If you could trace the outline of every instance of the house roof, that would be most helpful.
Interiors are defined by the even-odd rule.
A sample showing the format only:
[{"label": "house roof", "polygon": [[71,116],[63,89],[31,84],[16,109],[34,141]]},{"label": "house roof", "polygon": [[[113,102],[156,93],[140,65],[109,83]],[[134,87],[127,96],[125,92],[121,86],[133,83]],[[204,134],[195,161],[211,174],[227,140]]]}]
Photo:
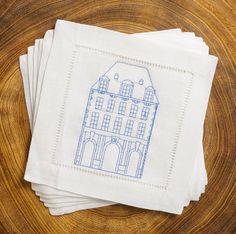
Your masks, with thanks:
[{"label": "house roof", "polygon": [[[144,95],[145,89],[150,88],[151,88],[155,91],[155,90],[152,83],[148,69],[144,67],[127,63],[121,62],[117,62],[111,66],[100,78],[109,80],[108,90],[107,91],[111,93],[119,94],[120,87],[121,83],[128,83],[133,85],[134,86],[132,96],[133,98],[142,99],[143,99]],[[153,102],[158,102],[156,95],[154,91],[154,97]],[[96,83],[93,87],[99,88],[98,87],[99,82],[96,82]]]}]

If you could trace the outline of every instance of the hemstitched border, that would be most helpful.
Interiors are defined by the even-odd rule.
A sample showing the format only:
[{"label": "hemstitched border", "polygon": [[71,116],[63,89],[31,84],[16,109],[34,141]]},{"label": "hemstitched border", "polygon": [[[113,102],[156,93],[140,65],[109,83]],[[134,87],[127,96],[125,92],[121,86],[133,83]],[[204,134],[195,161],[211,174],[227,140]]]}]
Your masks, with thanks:
[{"label": "hemstitched border", "polygon": [[64,123],[65,108],[67,103],[67,99],[69,92],[71,80],[72,73],[74,65],[78,50],[73,51],[67,75],[64,95],[63,102],[60,109],[60,113],[58,119],[58,123],[56,129],[56,133],[55,142],[53,146],[52,153],[52,163],[57,166],[71,169],[79,171],[86,173],[93,174],[97,176],[109,177],[113,179],[116,179],[131,182],[136,184],[148,186],[159,189],[167,190],[169,184],[171,179],[172,173],[174,167],[175,157],[177,149],[179,138],[181,134],[182,127],[186,109],[187,107],[191,92],[194,77],[194,73],[180,68],[153,63],[146,61],[125,56],[113,53],[113,52],[106,51],[99,49],[82,45],[76,45],[76,48],[79,48],[87,50],[116,58],[130,61],[145,65],[151,67],[156,67],[154,68],[169,70],[182,73],[187,73],[191,74],[189,83],[187,88],[185,92],[185,96],[183,106],[182,104],[180,116],[178,120],[178,127],[174,139],[174,143],[172,149],[170,162],[170,166],[168,172],[166,181],[165,186],[146,183],[137,180],[133,180],[119,176],[111,175],[107,173],[97,172],[84,169],[79,167],[58,163],[56,159],[56,152],[58,144],[62,134],[61,130]]},{"label": "hemstitched border", "polygon": [[[143,185],[155,188],[166,190],[166,187],[161,185],[157,185],[148,183],[145,183],[137,180],[133,180],[126,178],[120,177],[122,176],[110,175],[110,174],[108,175],[104,173],[95,171],[87,170],[83,168],[70,165],[68,165],[57,163],[55,161],[54,165],[62,167],[69,169],[77,170],[85,173],[97,175],[95,176],[108,177],[109,177],[113,179],[114,177],[114,179],[126,181],[135,183],[136,184]],[[107,173],[109,173],[108,171]]]}]

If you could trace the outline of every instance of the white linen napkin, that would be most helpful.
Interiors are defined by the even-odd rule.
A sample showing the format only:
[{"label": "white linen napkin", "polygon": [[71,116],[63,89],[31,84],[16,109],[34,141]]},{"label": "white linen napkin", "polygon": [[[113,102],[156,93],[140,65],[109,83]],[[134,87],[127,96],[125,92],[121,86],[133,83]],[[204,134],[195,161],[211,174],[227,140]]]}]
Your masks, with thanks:
[{"label": "white linen napkin", "polygon": [[[211,79],[214,71],[216,60],[208,56],[200,56],[204,63],[198,61],[198,56],[169,47],[164,49],[157,46],[145,43],[141,40],[131,39],[125,35],[91,27],[58,21],[55,31],[55,37],[46,73],[51,79],[45,79],[36,123],[32,140],[31,148],[25,177],[30,180],[73,192],[123,203],[153,209],[158,209],[178,213],[182,212],[183,198],[186,190],[182,187],[188,183],[179,169],[174,171],[174,178],[162,167],[169,163],[169,172],[173,167],[173,157],[170,156],[168,163],[164,156],[170,151],[170,146],[164,149],[163,145],[172,141],[175,150],[176,134],[179,141],[179,151],[174,150],[177,155],[175,164],[182,163],[184,171],[190,173],[189,169],[192,168],[197,149],[196,144],[196,136],[200,136],[206,104],[205,100],[208,98]],[[139,154],[138,167],[131,167],[131,171],[127,171],[127,165],[123,162],[115,169],[111,161],[105,166],[95,165],[101,163],[98,158],[91,170],[80,168],[85,165],[80,161],[81,155],[77,153],[74,160],[63,155],[73,155],[72,150],[76,152],[76,145],[78,145],[78,134],[81,130],[83,116],[75,110],[84,109],[83,105],[76,107],[75,101],[79,92],[82,100],[86,101],[90,87],[97,82],[94,77],[105,68],[107,62],[113,63],[122,74],[126,68],[124,75],[130,77],[137,76],[140,80],[128,80],[132,87],[132,81],[140,85],[147,84],[152,90],[148,92],[145,102],[154,101],[152,112],[155,116],[160,98],[165,108],[159,110],[160,127],[156,127],[152,121],[150,126],[154,126],[152,136],[155,140],[149,141],[150,135],[144,135],[142,122],[137,123],[138,128],[136,137],[145,140],[134,147]],[[68,71],[68,63],[71,56],[75,61],[77,52],[83,55],[83,61],[77,61],[78,75],[91,77],[87,84],[81,83],[81,79],[74,79],[73,87],[78,87],[77,91],[71,88],[70,92],[71,104],[67,102],[67,109],[77,113],[73,116],[65,112],[61,120],[65,129],[63,137],[58,136],[60,144],[54,142],[57,126],[45,124],[45,117],[55,118],[64,107],[65,98],[70,90],[62,90],[68,85],[63,78]],[[194,89],[193,76],[200,77],[197,79],[198,88],[202,86],[209,89],[196,101],[193,97]],[[143,195],[161,197],[165,202],[152,202],[141,199],[133,199],[142,191],[144,187],[148,187]],[[121,144],[117,135],[120,130],[118,116],[113,129],[116,137],[110,136],[112,144]],[[46,145],[46,149],[40,149],[40,136],[43,128],[48,130]],[[185,126],[190,123],[196,123],[197,127],[191,131],[186,127],[179,140],[180,133],[175,131],[180,128],[179,122]],[[146,74],[145,83],[140,74],[145,77],[144,70],[151,69],[150,66],[154,67],[150,74],[159,76],[161,80],[153,80]],[[202,105],[198,116],[191,116],[190,111],[193,106],[198,106]],[[116,194],[111,191],[105,193],[105,186],[120,188],[122,193]],[[96,191],[81,180],[85,175],[88,183],[98,183],[99,185]],[[98,66],[92,71],[87,71],[83,69],[94,63]],[[49,93],[55,97],[54,102],[45,102]],[[50,160],[51,148],[55,145],[56,154]],[[166,96],[166,92],[162,86],[169,90],[175,99]],[[132,191],[124,198],[121,194],[132,187]],[[185,135],[192,135],[190,143],[194,150],[185,144],[190,142]],[[92,127],[96,128],[96,116],[91,119]],[[153,48],[165,57],[161,58],[152,52]],[[159,162],[153,155],[159,150],[160,154]],[[92,36],[101,37],[105,40],[91,40]],[[110,172],[94,172],[96,166],[101,170]],[[116,84],[125,80],[113,83],[110,88],[115,89]],[[55,56],[63,56],[63,59],[55,61]],[[174,72],[176,76],[169,81],[170,74]],[[113,75],[115,80],[120,78],[111,72],[108,76]],[[145,159],[148,144],[149,159]],[[42,154],[45,160],[39,160],[38,155]],[[140,68],[141,64],[145,64],[141,71],[133,68]],[[49,166],[47,172],[43,173],[45,165]],[[81,126],[76,125],[76,119],[81,121]],[[154,93],[154,89],[159,91],[158,98]],[[114,176],[110,173],[123,174],[123,176]],[[79,188],[72,186],[81,181]],[[76,47],[78,51],[73,51],[75,43],[79,43]],[[54,113],[49,112],[52,107],[56,107]],[[73,36],[66,40],[62,35]],[[160,142],[157,148],[152,142]],[[131,176],[136,179],[126,179],[125,176]],[[145,162],[146,173],[142,174]],[[60,64],[59,72],[54,69]],[[171,112],[178,119],[171,118]],[[173,201],[173,206],[168,205],[169,201]],[[167,123],[175,123],[170,128]],[[129,142],[127,132],[125,140]],[[125,146],[118,146],[120,151]],[[186,103],[188,98],[192,98],[190,102]],[[161,170],[154,171],[155,166]],[[69,72],[71,76],[73,66]],[[40,161],[36,166],[36,159]],[[190,153],[189,159],[185,156]],[[122,47],[122,42],[127,43]],[[57,44],[62,46],[57,49]],[[191,60],[186,60],[187,55]],[[64,91],[64,96],[59,94]],[[73,160],[78,165],[73,165]],[[115,61],[119,58],[123,61]],[[183,117],[183,111],[187,114]],[[75,127],[72,132],[71,126]],[[53,81],[57,75],[58,79]],[[131,65],[127,60],[132,61]],[[145,52],[141,49],[145,47]],[[194,64],[198,62],[198,67]],[[33,166],[37,170],[32,170]],[[163,199],[163,194],[167,195]],[[153,187],[157,188],[154,192]],[[187,162],[183,163],[185,158]]]},{"label": "white linen napkin", "polygon": [[[168,30],[167,33],[169,34],[171,31],[173,36],[173,30]],[[162,33],[163,36],[163,31],[162,31],[158,34]],[[141,34],[143,36],[145,36],[145,34]],[[137,36],[141,35],[139,34],[137,34]],[[49,194],[50,198],[53,198],[50,196]],[[155,34],[157,34],[156,32]],[[152,34],[153,34],[153,33],[152,32]],[[166,34],[166,33],[165,32],[165,34]],[[186,34],[185,33],[185,35],[186,35]],[[182,42],[182,41],[181,40],[181,42]],[[39,57],[40,57],[40,56],[39,55]],[[58,197],[57,196],[57,198],[58,198]],[[48,204],[48,203],[47,202],[47,204]],[[60,205],[61,205],[61,204],[60,203]]]},{"label": "white linen napkin", "polygon": [[[37,88],[35,88],[35,85],[31,85],[32,87],[34,87],[34,88],[32,88],[32,90],[37,90],[38,93],[38,87]],[[47,199],[45,200],[45,199],[43,199],[44,201],[49,201]],[[36,84],[32,82],[33,84]],[[34,97],[32,99],[34,99]],[[36,100],[35,102],[37,102]],[[195,164],[196,166],[197,164]],[[57,187],[57,186],[54,186]],[[40,73],[40,71],[39,72]],[[41,91],[40,89],[39,89]],[[36,118],[34,117],[34,118]],[[203,162],[204,163],[204,161]],[[205,174],[203,173],[203,174]],[[37,51],[37,50],[36,50]],[[37,52],[36,53],[37,53]],[[36,56],[37,57],[37,56]],[[29,72],[30,73],[30,72]],[[32,73],[31,73],[32,74]],[[36,74],[36,73],[35,73]],[[40,104],[41,105],[41,104]],[[204,171],[204,170],[203,170]],[[51,200],[50,200],[51,201]],[[61,201],[61,200],[60,200]],[[60,203],[60,202],[59,202]],[[124,203],[125,203],[125,202]],[[47,204],[47,203],[46,203]]]},{"label": "white linen napkin", "polygon": [[[68,204],[68,203],[67,202],[67,204]],[[54,205],[54,204],[53,203],[53,205]]]}]

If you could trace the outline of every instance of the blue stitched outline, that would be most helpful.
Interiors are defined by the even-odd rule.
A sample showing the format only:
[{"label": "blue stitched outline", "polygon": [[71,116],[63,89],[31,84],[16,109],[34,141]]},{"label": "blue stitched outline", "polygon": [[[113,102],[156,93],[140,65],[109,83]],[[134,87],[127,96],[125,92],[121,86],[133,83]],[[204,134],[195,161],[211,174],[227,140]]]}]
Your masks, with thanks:
[{"label": "blue stitched outline", "polygon": [[[97,53],[103,54],[107,56],[112,56],[113,58],[117,58],[143,64],[146,66],[150,66],[159,69],[167,70],[179,73],[186,73],[190,75],[188,86],[185,92],[184,104],[181,109],[181,116],[178,121],[179,126],[176,132],[174,143],[171,155],[171,160],[167,178],[165,184],[166,185],[157,185],[146,183],[136,180],[128,179],[128,177],[121,177],[118,175],[109,175],[100,171],[92,170],[94,171],[86,170],[85,168],[72,165],[68,165],[64,164],[58,162],[56,158],[56,152],[59,140],[61,136],[61,127],[63,123],[65,114],[65,108],[67,101],[68,91],[69,85],[70,87],[71,72],[76,54],[73,54],[71,63],[71,67],[68,73],[65,92],[64,93],[64,98],[63,103],[60,109],[60,113],[58,118],[57,131],[54,144],[52,149],[52,153],[51,158],[54,165],[61,167],[68,168],[85,173],[89,173],[94,175],[101,176],[109,178],[114,178],[120,180],[127,181],[138,184],[157,188],[167,190],[172,174],[174,166],[176,152],[176,148],[178,144],[179,136],[181,132],[183,119],[185,115],[186,107],[188,103],[190,94],[191,94],[192,87],[194,80],[194,73],[189,70],[186,70],[181,68],[169,66],[161,64],[152,63],[148,61],[132,58],[114,53],[83,45],[76,45],[77,48],[87,50],[92,52]],[[73,53],[77,53],[79,51],[73,51]],[[139,83],[142,83],[141,79]]]},{"label": "blue stitched outline", "polygon": [[[81,131],[77,148],[74,165],[81,166],[107,172],[135,178],[141,178],[143,173],[145,163],[157,110],[159,104],[148,69],[145,67],[124,62],[116,61],[99,79],[90,89],[88,100],[86,107]],[[120,90],[116,93],[109,92],[108,89],[111,80],[105,75],[118,64],[124,64],[127,68],[131,66],[147,70],[147,78],[150,85],[144,88],[143,99],[132,97],[134,88],[134,83],[131,79],[127,80],[119,81],[119,74],[115,73],[113,79],[120,83]],[[117,147],[117,154],[106,155],[106,151],[110,146]],[[92,143],[93,147],[92,151],[92,155],[84,154],[87,143]],[[145,80],[141,79],[135,85],[143,86]],[[136,166],[131,167],[131,171],[129,170],[132,157]],[[133,126],[136,121],[137,128],[135,132]],[[130,101],[132,103],[128,109],[127,107]],[[107,102],[106,109],[104,102]],[[102,121],[98,122],[101,116]],[[102,103],[99,101],[102,97]],[[113,124],[110,122],[114,119]],[[121,128],[125,125],[125,129]],[[118,112],[116,110],[118,106]]]}]

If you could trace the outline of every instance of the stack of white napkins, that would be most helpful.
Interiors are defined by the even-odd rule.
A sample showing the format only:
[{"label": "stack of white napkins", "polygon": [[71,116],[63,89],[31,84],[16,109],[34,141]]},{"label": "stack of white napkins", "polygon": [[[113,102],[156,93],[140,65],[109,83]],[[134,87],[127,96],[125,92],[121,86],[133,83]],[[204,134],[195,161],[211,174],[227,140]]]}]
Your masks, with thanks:
[{"label": "stack of white napkins", "polygon": [[25,180],[32,182],[32,189],[53,215],[60,215],[80,210],[120,203],[143,208],[181,214],[183,207],[188,205],[191,200],[197,201],[205,189],[207,182],[202,143],[204,120],[212,82],[217,62],[217,58],[209,54],[209,48],[202,39],[189,32],[183,32],[177,29],[129,35],[101,28],[61,20],[57,20],[55,29],[47,31],[43,39],[37,39],[34,46],[29,47],[26,55],[20,56],[20,68],[22,74],[26,101],[32,133],[32,137],[25,175]]}]

